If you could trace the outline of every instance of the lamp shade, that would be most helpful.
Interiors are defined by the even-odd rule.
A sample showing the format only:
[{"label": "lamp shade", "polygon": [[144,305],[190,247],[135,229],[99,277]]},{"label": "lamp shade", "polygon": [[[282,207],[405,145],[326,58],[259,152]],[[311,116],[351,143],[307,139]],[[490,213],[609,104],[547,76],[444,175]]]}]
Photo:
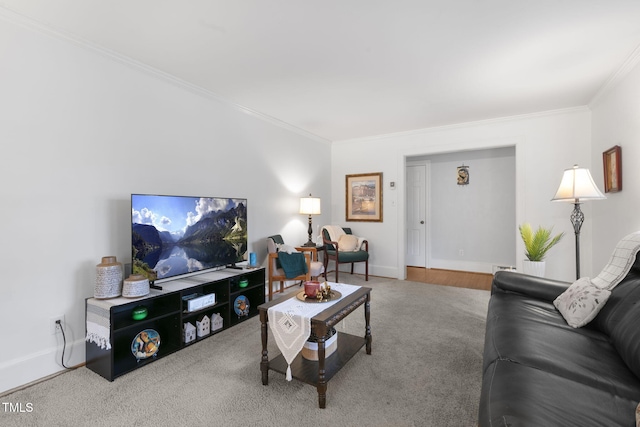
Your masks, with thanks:
[{"label": "lamp shade", "polygon": [[574,167],[565,170],[559,187],[552,201],[569,201],[574,203],[578,203],[582,200],[594,200],[606,198],[597,187],[588,169],[579,167],[575,164]]},{"label": "lamp shade", "polygon": [[321,214],[321,202],[320,198],[313,198],[310,193],[309,197],[304,197],[300,199],[300,206],[299,213],[307,215],[317,215]]}]

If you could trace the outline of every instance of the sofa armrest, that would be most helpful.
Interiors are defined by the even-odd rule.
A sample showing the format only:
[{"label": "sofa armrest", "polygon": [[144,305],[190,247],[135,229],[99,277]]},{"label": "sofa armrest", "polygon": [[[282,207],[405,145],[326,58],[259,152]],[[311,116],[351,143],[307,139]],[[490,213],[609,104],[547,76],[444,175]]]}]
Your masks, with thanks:
[{"label": "sofa armrest", "polygon": [[498,271],[495,275],[492,284],[491,293],[502,292],[512,292],[526,295],[551,302],[569,287],[570,283],[566,282],[543,278],[510,271]]}]

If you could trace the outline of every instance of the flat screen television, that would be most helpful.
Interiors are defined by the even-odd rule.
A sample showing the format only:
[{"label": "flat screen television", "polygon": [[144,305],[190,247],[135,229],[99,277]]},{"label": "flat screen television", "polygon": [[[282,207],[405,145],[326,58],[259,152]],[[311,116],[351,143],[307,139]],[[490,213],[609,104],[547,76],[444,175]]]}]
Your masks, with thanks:
[{"label": "flat screen television", "polygon": [[152,281],[201,272],[205,270],[222,268],[246,260],[248,239],[247,230],[247,200],[235,198],[173,196],[162,195],[131,194],[132,274],[144,274]]}]

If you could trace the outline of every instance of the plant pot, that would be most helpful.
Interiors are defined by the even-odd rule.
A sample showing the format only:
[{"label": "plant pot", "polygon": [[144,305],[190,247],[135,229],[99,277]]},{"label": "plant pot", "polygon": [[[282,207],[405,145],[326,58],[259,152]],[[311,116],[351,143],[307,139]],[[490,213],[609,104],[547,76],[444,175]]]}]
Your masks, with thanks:
[{"label": "plant pot", "polygon": [[545,261],[537,261],[523,260],[523,273],[526,274],[541,277],[545,277]]}]

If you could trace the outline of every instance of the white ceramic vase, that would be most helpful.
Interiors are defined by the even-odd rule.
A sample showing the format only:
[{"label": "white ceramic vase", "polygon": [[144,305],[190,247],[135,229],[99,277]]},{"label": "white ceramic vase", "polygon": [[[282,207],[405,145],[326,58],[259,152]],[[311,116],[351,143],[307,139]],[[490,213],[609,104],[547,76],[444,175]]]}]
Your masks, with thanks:
[{"label": "white ceramic vase", "polygon": [[523,262],[523,273],[526,274],[541,277],[545,277],[545,261],[531,261],[525,259]]},{"label": "white ceramic vase", "polygon": [[94,297],[98,299],[106,299],[120,296],[122,292],[123,280],[123,267],[121,263],[117,261],[116,256],[106,256],[102,258],[102,262],[96,266],[96,282],[94,292]]},{"label": "white ceramic vase", "polygon": [[132,274],[128,278],[124,280],[122,290],[122,296],[132,298],[144,296],[148,295],[150,292],[150,287],[149,280],[145,276]]}]

